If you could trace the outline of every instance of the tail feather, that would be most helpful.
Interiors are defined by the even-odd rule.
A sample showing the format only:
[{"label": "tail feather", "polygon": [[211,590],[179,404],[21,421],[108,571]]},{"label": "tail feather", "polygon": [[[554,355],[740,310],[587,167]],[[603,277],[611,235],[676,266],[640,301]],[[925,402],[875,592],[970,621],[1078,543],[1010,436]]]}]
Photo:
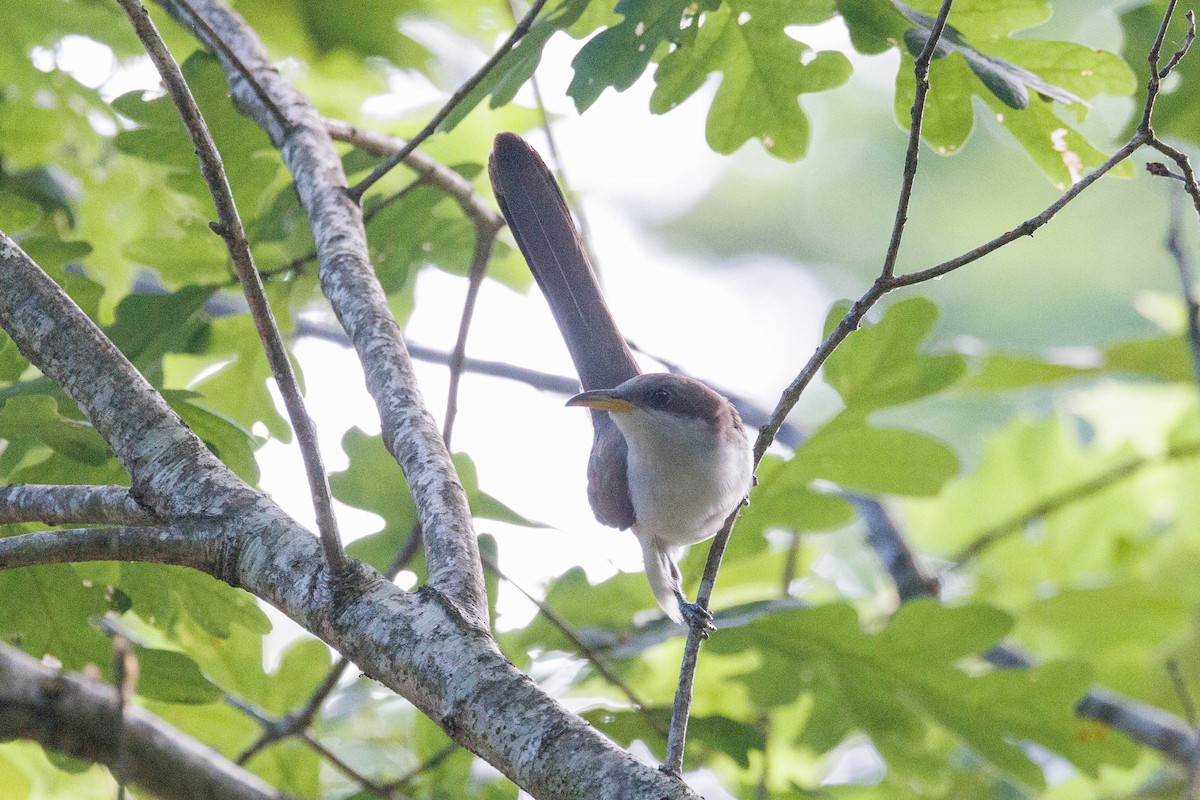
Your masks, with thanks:
[{"label": "tail feather", "polygon": [[639,537],[643,552],[645,571],[658,605],[668,617],[677,623],[683,623],[684,619],[680,610],[678,598],[682,592],[678,568],[675,563],[678,553],[678,548],[667,546],[654,539]]}]

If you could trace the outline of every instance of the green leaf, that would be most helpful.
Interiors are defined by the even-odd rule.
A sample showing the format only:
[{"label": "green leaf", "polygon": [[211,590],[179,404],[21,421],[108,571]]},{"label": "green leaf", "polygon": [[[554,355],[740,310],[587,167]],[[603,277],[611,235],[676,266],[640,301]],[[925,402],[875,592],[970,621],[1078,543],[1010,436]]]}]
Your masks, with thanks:
[{"label": "green leaf", "polygon": [[651,98],[651,111],[660,114],[672,110],[697,91],[714,71],[724,74],[707,117],[706,135],[709,145],[719,153],[733,153],[751,138],[758,138],[768,152],[784,160],[798,160],[808,148],[808,122],[797,101],[800,94],[829,90],[843,84],[851,76],[851,63],[838,51],[823,51],[808,59],[810,48],[785,33],[787,25],[819,21],[834,11],[826,2],[778,4],[751,0],[737,0],[704,15],[696,30],[664,57],[655,75],[656,88]]},{"label": "green leaf", "polygon": [[88,423],[62,417],[54,398],[47,396],[23,396],[10,398],[0,409],[0,439],[33,441],[49,447],[57,453],[79,462],[91,465],[104,464],[112,455],[107,444],[97,431]]},{"label": "green leaf", "polygon": [[209,637],[228,638],[236,627],[260,635],[272,630],[271,623],[252,596],[204,573],[179,567],[132,563],[121,563],[116,586],[130,599],[132,611],[142,620],[175,640],[181,624],[191,620]]},{"label": "green leaf", "polygon": [[370,198],[367,205],[369,220],[367,230],[377,274],[385,292],[390,295],[404,291],[410,291],[418,270],[425,265],[432,265],[451,273],[466,276],[469,272],[475,250],[476,230],[458,206],[441,190],[431,186],[419,186],[405,192],[401,198],[382,207],[373,204],[378,198]]},{"label": "green leaf", "polygon": [[986,391],[1005,391],[1098,376],[1100,372],[1097,368],[1075,367],[1044,360],[1035,356],[1023,354],[990,353],[983,357],[977,371],[958,384],[963,390]]},{"label": "green leaf", "polygon": [[[1062,120],[1047,103],[1035,102],[1023,111],[1012,111],[999,105],[994,98],[984,97],[1000,122],[1014,137],[1032,159],[1051,179],[1057,189],[1064,190],[1078,181],[1089,171],[1103,163],[1108,156],[1093,146],[1076,130]],[[1122,177],[1132,177],[1133,169],[1128,161],[1113,170],[1113,174]]]},{"label": "green leaf", "polygon": [[429,55],[425,48],[411,38],[400,33],[397,26],[402,15],[411,10],[412,3],[401,0],[379,0],[369,3],[362,3],[355,0],[296,0],[297,14],[321,54],[346,49],[365,57],[378,56],[389,58],[396,66],[407,67],[423,66]]},{"label": "green leaf", "polygon": [[[965,372],[965,361],[958,355],[929,356],[919,353],[919,347],[932,331],[937,319],[937,307],[924,297],[915,297],[893,304],[877,324],[865,326],[852,334],[831,354],[824,367],[825,379],[838,391],[848,408],[864,414],[875,409],[903,404],[937,392],[956,382]],[[827,323],[827,329],[844,315],[845,306],[838,305],[831,310]]]},{"label": "green leaf", "polygon": [[713,12],[719,5],[713,0],[694,3],[689,0],[619,0],[614,9],[624,19],[592,38],[580,51],[572,62],[575,74],[567,90],[581,113],[590,107],[605,89],[611,87],[621,91],[629,88],[644,72],[661,46],[677,42],[698,23],[701,12]]},{"label": "green leaf", "polygon": [[[1126,444],[1111,448],[1081,444],[1077,423],[1069,419],[1055,417],[1035,422],[1018,419],[991,437],[977,469],[956,479],[934,500],[905,502],[905,516],[914,537],[923,546],[939,552],[955,553],[985,534],[1105,474],[1137,454]],[[1107,542],[1114,537],[1124,537],[1144,523],[1138,503],[1131,501],[1137,490],[1126,483],[1117,482],[1083,502],[1056,502],[1044,536],[1038,536],[1034,543],[1024,542],[1024,528],[1008,531],[1013,546],[1027,547],[1039,542],[1037,558],[1007,554],[1016,560],[1005,568],[1007,585],[996,589],[1023,594],[1021,580],[1028,580],[1031,588],[1050,578],[1060,580],[1077,570],[1086,575],[1106,568],[1117,554]],[[1006,551],[1002,545],[993,547],[998,558]]]},{"label": "green leaf", "polygon": [[[371,565],[382,572],[387,568],[413,531],[416,521],[415,507],[402,472],[395,460],[387,451],[380,436],[368,434],[354,426],[343,435],[342,448],[349,460],[347,469],[329,474],[330,485],[333,496],[342,503],[378,514],[385,522],[382,530],[351,542],[346,548],[349,554]],[[424,574],[423,553],[418,552],[409,568],[420,576]]]},{"label": "green leaf", "polygon": [[279,666],[268,685],[267,693],[260,701],[267,710],[281,716],[303,705],[324,680],[331,666],[330,648],[317,638],[305,637],[290,644],[284,651]]},{"label": "green leaf", "polygon": [[1181,335],[1162,336],[1111,344],[1104,349],[1105,367],[1110,370],[1129,373],[1177,383],[1190,383],[1194,381],[1194,372],[1191,351],[1186,339]]},{"label": "green leaf", "polygon": [[47,654],[59,660],[66,669],[77,670],[88,664],[97,664],[105,675],[111,674],[112,653],[109,641],[88,623],[90,618],[104,614],[108,609],[103,587],[87,584],[72,565],[53,564],[0,571],[0,639],[16,646],[38,659]]},{"label": "green leaf", "polygon": [[944,607],[929,599],[906,604],[881,634],[864,634],[850,606],[837,604],[768,615],[742,627],[725,631],[708,645],[713,652],[725,654],[755,653],[758,666],[738,677],[759,703],[769,706],[792,701],[809,692],[816,706],[834,705],[853,727],[865,731],[888,760],[907,758],[923,749],[931,724],[955,736],[993,764],[1031,787],[1042,786],[1042,771],[1015,743],[1033,741],[1071,760],[1081,769],[1094,775],[1103,763],[1133,764],[1137,752],[1129,742],[1095,741],[1081,735],[1086,722],[1076,717],[1075,706],[1089,685],[1089,671],[1076,664],[1055,662],[1029,670],[999,670],[971,675],[955,663],[970,652],[980,652],[996,644],[1012,624],[1008,616],[987,606]]},{"label": "green leaf", "polygon": [[[1002,59],[983,53],[968,44],[963,34],[952,25],[947,24],[935,50],[935,58],[941,58],[956,52],[963,56],[973,74],[1003,103],[1013,109],[1023,109],[1029,106],[1029,95],[1027,87],[1047,98],[1068,104],[1083,103],[1081,98],[1044,80],[1037,75]],[[922,51],[933,29],[934,18],[896,2],[897,10],[916,27],[906,31],[905,41],[911,55],[915,57]],[[988,23],[1006,27],[1011,24],[1019,24],[1015,21],[1005,23],[989,18]],[[1032,42],[1034,54],[1042,54],[1037,42]],[[960,21],[963,8],[959,7],[954,18],[956,22]],[[1030,52],[1028,39],[1024,50],[1014,48],[1014,52]]]},{"label": "green leaf", "polygon": [[[619,573],[597,584],[591,584],[583,569],[577,567],[569,570],[554,580],[545,596],[545,604],[577,631],[593,628],[616,630],[628,628],[636,612],[655,605],[646,577],[640,573]],[[523,629],[502,635],[504,650],[519,661],[524,660],[532,649],[575,653],[578,647],[563,635],[558,627],[540,615]]]},{"label": "green leaf", "polygon": [[[347,548],[347,552],[381,571],[385,570],[411,534],[416,521],[415,507],[403,475],[394,458],[388,453],[379,435],[370,435],[355,427],[347,431],[342,440],[342,446],[350,461],[347,470],[330,474],[330,484],[334,497],[346,504],[376,513],[384,519],[383,530],[352,542]],[[479,489],[474,464],[466,455],[454,455],[454,462],[473,514],[477,516],[518,525],[541,526],[527,520],[494,498]],[[422,556],[419,552],[409,568],[423,578],[424,570]]]},{"label": "green leaf", "polygon": [[223,692],[204,677],[195,661],[183,653],[163,649],[139,648],[136,654],[139,668],[138,695],[166,702],[188,704],[201,704],[215,702],[223,696]]},{"label": "green leaf", "polygon": [[[194,364],[196,369],[208,368],[216,357],[230,360],[219,370],[188,387],[203,397],[193,403],[225,417],[247,429],[252,429],[255,423],[262,422],[272,437],[283,442],[291,442],[291,427],[278,410],[266,384],[272,374],[252,319],[248,313],[213,319],[207,352],[201,357],[182,355],[171,356],[174,364]],[[300,374],[293,359],[298,379]]]},{"label": "green leaf", "polygon": [[[750,724],[724,716],[693,715],[688,720],[688,747],[696,746],[700,754],[720,753],[727,756],[744,769],[750,766],[749,754],[753,751],[763,751],[766,745],[766,738],[762,730]],[[644,741],[656,754],[666,754],[666,738],[657,731],[668,729],[672,712],[667,708],[654,708],[649,710],[649,715],[633,710],[611,710],[599,708],[582,713],[583,718],[599,730],[627,748],[636,740]]]},{"label": "green leaf", "polygon": [[756,473],[757,485],[751,490],[749,506],[743,510],[738,522],[734,541],[740,541],[752,531],[761,534],[772,527],[798,532],[832,530],[850,523],[854,517],[854,510],[846,500],[836,495],[815,492],[808,488],[811,478],[800,471],[787,469],[784,461],[776,456],[767,455],[761,462]]},{"label": "green leaf", "polygon": [[[1135,88],[1130,71],[1117,56],[1071,43],[1011,37],[1013,32],[1046,21],[1050,7],[1042,0],[1018,0],[1012,3],[997,3],[990,0],[961,0],[955,3],[932,64],[922,136],[939,154],[952,154],[961,149],[974,127],[972,96],[979,96],[1046,174],[1062,189],[1074,183],[1090,168],[1099,165],[1106,157],[1054,113],[1052,102],[1064,103],[1081,122],[1089,111],[1084,99],[1102,95],[1126,96]],[[923,47],[940,4],[932,0],[886,3],[881,0],[843,0],[839,3],[856,48],[865,53],[878,53],[902,41],[905,45],[896,82],[895,109],[898,122],[907,129],[914,95],[913,54]],[[1132,176],[1132,168],[1121,164],[1115,174]]]},{"label": "green leaf", "polygon": [[187,286],[175,293],[161,294],[130,294],[117,305],[115,323],[104,330],[107,335],[153,384],[162,385],[162,356],[168,352],[197,354],[205,349],[209,329],[207,320],[198,316],[204,305],[214,293],[213,287]]},{"label": "green leaf", "polygon": [[848,409],[817,430],[796,452],[782,470],[789,481],[823,478],[846,488],[869,493],[912,495],[931,495],[937,493],[946,481],[958,473],[959,464],[954,452],[944,445],[922,434],[895,428],[877,428],[869,425],[860,417]]},{"label": "green leaf", "polygon": [[546,44],[554,34],[571,28],[578,39],[596,28],[595,22],[576,28],[581,21],[593,18],[597,11],[603,11],[603,4],[591,3],[586,0],[561,0],[542,12],[526,34],[510,52],[506,54],[478,85],[471,90],[441,124],[440,129],[446,131],[452,130],[485,98],[491,96],[490,107],[498,108],[511,102],[519,90],[533,75],[540,61]]},{"label": "green leaf", "polygon": [[[238,112],[230,101],[226,77],[216,58],[203,51],[196,51],[180,66],[221,155],[227,177],[240,213],[250,220],[258,214],[267,196],[273,197],[281,164],[264,131],[252,121]],[[215,211],[206,185],[202,179],[193,146],[169,96],[162,95],[146,100],[142,92],[132,92],[113,100],[112,107],[124,116],[138,123],[139,127],[120,131],[115,138],[117,150],[169,169],[168,182],[175,190],[189,195],[199,201],[199,214],[208,219],[215,219]],[[153,242],[159,241],[155,231],[150,230],[142,243],[142,252],[154,252]],[[187,256],[163,250],[158,254],[163,263],[176,256]],[[209,236],[224,250],[218,237],[209,232]]]},{"label": "green leaf", "polygon": [[0,749],[0,785],[4,786],[12,800],[26,800],[31,794],[33,786],[29,777],[11,760],[5,757],[4,753]]},{"label": "green leaf", "polygon": [[251,485],[257,485],[260,472],[254,452],[264,440],[255,436],[232,420],[204,408],[197,404],[204,401],[197,393],[177,390],[163,390],[162,395],[185,423],[234,473]]}]

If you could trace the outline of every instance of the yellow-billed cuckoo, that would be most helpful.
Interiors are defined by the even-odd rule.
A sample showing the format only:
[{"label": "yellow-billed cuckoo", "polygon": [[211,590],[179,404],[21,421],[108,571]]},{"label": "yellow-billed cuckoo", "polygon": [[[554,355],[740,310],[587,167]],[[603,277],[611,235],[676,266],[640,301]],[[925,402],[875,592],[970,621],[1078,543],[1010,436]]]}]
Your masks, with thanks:
[{"label": "yellow-billed cuckoo", "polygon": [[726,399],[695,379],[672,374],[642,374],[608,309],[556,181],[535,151],[516,134],[501,133],[496,138],[488,169],[497,200],[517,242],[549,304],[578,371],[584,392],[571,398],[566,405],[590,408],[595,437],[588,464],[588,498],[598,522],[624,530],[630,527],[642,546],[646,572],[658,604],[672,619],[709,629],[712,616],[685,598],[676,561],[680,548],[712,537],[750,488],[752,465],[750,447],[738,412]]}]

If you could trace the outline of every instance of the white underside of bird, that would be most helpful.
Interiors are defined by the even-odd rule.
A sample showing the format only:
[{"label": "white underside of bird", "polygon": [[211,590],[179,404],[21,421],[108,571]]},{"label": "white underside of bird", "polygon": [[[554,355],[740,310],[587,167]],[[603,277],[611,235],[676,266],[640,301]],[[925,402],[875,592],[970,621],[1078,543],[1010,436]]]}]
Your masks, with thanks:
[{"label": "white underside of bird", "polygon": [[718,441],[718,429],[702,419],[656,410],[640,408],[610,415],[626,440],[628,448],[627,464],[630,492],[636,519],[631,529],[642,546],[646,573],[659,606],[673,621],[683,622],[679,604],[682,595],[677,560],[682,548],[711,538],[749,490],[752,471],[752,454],[744,434],[727,429],[725,442]]}]

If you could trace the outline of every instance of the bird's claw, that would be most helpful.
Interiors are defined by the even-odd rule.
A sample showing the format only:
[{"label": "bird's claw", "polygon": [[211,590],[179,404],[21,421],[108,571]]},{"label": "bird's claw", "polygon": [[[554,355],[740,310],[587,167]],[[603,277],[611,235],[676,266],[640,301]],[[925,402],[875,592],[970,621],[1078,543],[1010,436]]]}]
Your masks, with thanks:
[{"label": "bird's claw", "polygon": [[679,609],[685,621],[691,628],[696,630],[702,638],[707,639],[712,631],[716,630],[711,612],[697,603],[685,602],[679,602]]}]

